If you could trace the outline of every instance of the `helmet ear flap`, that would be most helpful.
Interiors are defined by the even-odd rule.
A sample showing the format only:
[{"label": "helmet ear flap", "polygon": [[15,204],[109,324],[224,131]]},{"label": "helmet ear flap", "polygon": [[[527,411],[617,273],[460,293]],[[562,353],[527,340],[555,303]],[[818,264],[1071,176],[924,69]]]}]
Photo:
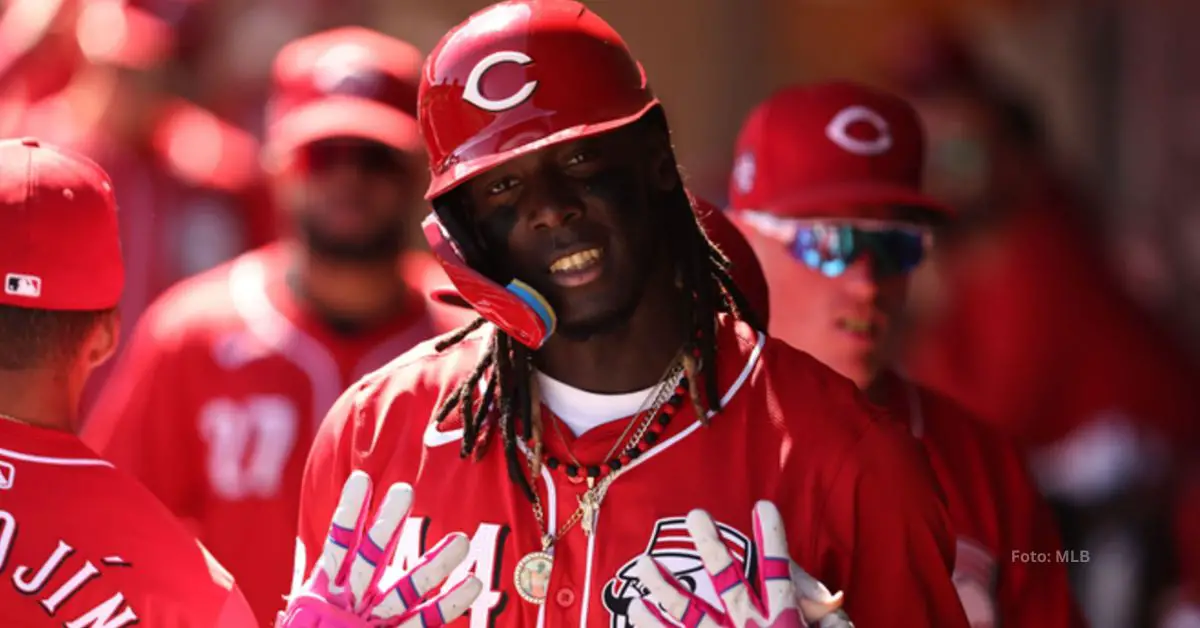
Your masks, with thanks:
[{"label": "helmet ear flap", "polygon": [[490,276],[496,273],[494,265],[468,261],[468,255],[481,260],[478,247],[470,233],[466,233],[460,242],[453,233],[465,234],[461,221],[456,220],[452,211],[446,212],[449,222],[443,222],[441,213],[436,209],[422,222],[422,228],[431,251],[462,298],[483,317],[516,340],[532,349],[538,349],[554,331],[557,323],[556,314],[545,298],[531,286],[515,279],[499,281]]},{"label": "helmet ear flap", "polygon": [[460,190],[456,189],[431,201],[434,211],[443,227],[450,236],[465,263],[486,277],[502,285],[506,284],[512,279],[502,263],[489,254],[475,231],[471,226],[465,199]]}]

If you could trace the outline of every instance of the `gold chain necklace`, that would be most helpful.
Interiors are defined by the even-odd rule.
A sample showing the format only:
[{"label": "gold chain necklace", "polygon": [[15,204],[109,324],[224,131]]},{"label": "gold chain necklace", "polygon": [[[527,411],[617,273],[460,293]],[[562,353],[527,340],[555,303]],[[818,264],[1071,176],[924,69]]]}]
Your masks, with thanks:
[{"label": "gold chain necklace", "polygon": [[[553,545],[577,524],[581,525],[586,535],[592,535],[598,510],[611,483],[629,467],[623,467],[614,471],[597,481],[591,477],[586,478],[588,485],[587,491],[577,498],[580,505],[556,532],[547,529],[544,509],[535,488],[532,508],[541,533],[541,549],[525,555],[518,563],[514,571],[514,580],[517,591],[522,598],[535,605],[544,604],[548,595],[549,581],[554,561],[552,551]],[[652,406],[630,440],[631,446],[641,442],[658,412],[670,397],[684,372],[683,362],[677,361],[669,370],[664,380],[660,382],[661,388]],[[536,483],[539,461],[528,448],[521,448],[529,464],[531,475]]]},{"label": "gold chain necklace", "polygon": [[[664,394],[673,390],[683,370],[682,357],[678,355],[672,361],[661,378],[656,390],[651,390],[640,405],[639,409],[608,452],[602,459],[607,460],[611,459],[620,448],[636,425],[640,430],[629,442],[634,445],[639,441],[670,394]],[[551,424],[571,461],[577,466],[582,467],[586,466],[576,457],[568,444],[555,415],[551,420]],[[647,410],[647,402],[653,399]]]}]

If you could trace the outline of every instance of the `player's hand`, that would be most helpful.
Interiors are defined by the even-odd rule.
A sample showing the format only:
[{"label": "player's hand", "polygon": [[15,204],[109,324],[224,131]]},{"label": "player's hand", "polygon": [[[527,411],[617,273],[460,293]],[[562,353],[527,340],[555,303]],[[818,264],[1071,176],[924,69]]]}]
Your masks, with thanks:
[{"label": "player's hand", "polygon": [[808,573],[799,564],[789,560],[791,580],[796,589],[797,600],[804,618],[810,625],[822,628],[854,628],[842,607],[843,593],[832,594],[824,584]]},{"label": "player's hand", "polygon": [[633,624],[639,626],[683,626],[687,628],[800,628],[811,624],[829,628],[851,625],[840,610],[842,594],[831,595],[823,585],[790,560],[781,517],[773,504],[763,501],[756,504],[753,515],[755,541],[760,553],[757,566],[760,596],[747,582],[739,565],[732,559],[708,513],[697,509],[688,514],[686,525],[707,572],[720,596],[723,609],[717,609],[692,593],[651,557],[644,555],[633,565],[634,573],[649,590],[649,597],[633,601],[629,613]]},{"label": "player's hand", "polygon": [[430,595],[465,558],[470,544],[464,534],[458,533],[448,535],[422,557],[411,570],[388,583],[380,583],[394,553],[402,523],[409,513],[413,498],[412,487],[400,482],[390,487],[370,527],[366,528],[367,508],[371,500],[372,484],[368,474],[355,470],[346,481],[321,555],[307,581],[290,595],[287,609],[278,614],[276,628],[351,628],[383,626],[409,628],[442,626],[464,614],[482,589],[481,582],[472,575],[445,592]]}]

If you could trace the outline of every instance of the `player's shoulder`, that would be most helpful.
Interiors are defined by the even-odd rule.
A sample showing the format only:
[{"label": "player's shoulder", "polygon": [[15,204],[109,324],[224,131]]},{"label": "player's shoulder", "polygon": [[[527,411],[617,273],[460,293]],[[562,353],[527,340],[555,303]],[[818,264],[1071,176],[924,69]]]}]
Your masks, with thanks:
[{"label": "player's shoulder", "polygon": [[463,328],[452,330],[422,341],[364,378],[379,384],[398,385],[402,387],[442,387],[456,385],[474,369],[494,332],[494,327],[488,324],[467,334],[456,342],[452,342],[455,336],[461,335]]},{"label": "player's shoulder", "polygon": [[[3,467],[10,470],[6,483],[6,506],[26,535],[69,544],[80,556],[102,558],[101,570],[133,603],[138,600],[176,603],[182,608],[195,601],[194,611],[222,601],[235,584],[229,574],[202,548],[191,533],[137,479],[97,457],[81,443],[69,443],[43,439],[37,442],[27,441],[26,451],[4,451]],[[45,495],[54,495],[52,502]]]},{"label": "player's shoulder", "polygon": [[916,409],[919,414],[918,436],[951,447],[966,448],[984,458],[1015,460],[1020,458],[1016,444],[1007,436],[980,418],[977,414],[949,396],[923,384],[912,382],[912,386],[917,396],[918,403]]},{"label": "player's shoulder", "polygon": [[251,298],[265,298],[266,277],[277,269],[280,245],[272,244],[240,255],[217,266],[182,280],[170,287],[152,303],[139,321],[143,333],[149,334],[164,345],[185,344],[198,339],[205,339],[225,331],[245,326],[244,307],[239,307],[239,302]]},{"label": "player's shoulder", "polygon": [[768,402],[776,406],[784,424],[789,431],[822,435],[826,438],[836,438],[849,443],[857,440],[881,423],[882,409],[869,402],[853,382],[834,371],[811,355],[793,347],[779,339],[768,336],[763,343],[761,372]]},{"label": "player's shoulder", "polygon": [[[720,356],[718,378],[729,399],[728,407],[764,447],[773,447],[781,443],[806,443],[810,446],[792,448],[797,454],[808,456],[810,463],[828,462],[832,464],[856,448],[870,431],[887,428],[881,409],[869,403],[854,384],[811,356],[770,335],[755,330],[743,322],[724,317],[718,352]],[[820,461],[812,452],[821,452]]]},{"label": "player's shoulder", "polygon": [[363,377],[346,391],[339,403],[345,410],[337,414],[352,414],[355,420],[373,423],[384,418],[398,410],[405,414],[428,416],[462,381],[470,376],[487,346],[493,330],[492,325],[485,325],[454,342],[450,342],[461,330],[452,331],[423,341],[381,367]]},{"label": "player's shoulder", "polygon": [[978,417],[975,413],[948,396],[922,384],[913,384],[919,399],[918,410],[921,422],[919,435],[931,453],[952,462],[954,469],[969,477],[988,478],[1000,493],[1030,495],[1036,492],[1024,456],[1015,441]]}]

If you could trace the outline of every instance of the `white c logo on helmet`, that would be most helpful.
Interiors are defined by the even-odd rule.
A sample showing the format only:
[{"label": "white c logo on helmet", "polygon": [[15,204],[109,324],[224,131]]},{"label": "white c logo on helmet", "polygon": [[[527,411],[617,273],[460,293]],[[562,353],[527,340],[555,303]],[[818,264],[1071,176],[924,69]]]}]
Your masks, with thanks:
[{"label": "white c logo on helmet", "polygon": [[[892,137],[888,123],[880,114],[866,107],[860,106],[851,106],[840,111],[833,119],[826,128],[826,134],[830,140],[847,151],[857,155],[870,156],[878,155],[887,152],[892,146]],[[849,126],[859,122],[867,124],[874,128],[876,132],[876,138],[864,140],[853,137],[848,133]]]},{"label": "white c logo on helmet", "polygon": [[513,108],[527,100],[532,95],[538,84],[536,80],[527,82],[515,93],[505,98],[497,100],[487,98],[480,92],[480,83],[485,73],[494,66],[505,63],[513,63],[524,66],[532,63],[533,59],[523,52],[515,51],[498,51],[487,56],[478,62],[467,77],[463,99],[472,104],[486,111],[499,112]]}]

